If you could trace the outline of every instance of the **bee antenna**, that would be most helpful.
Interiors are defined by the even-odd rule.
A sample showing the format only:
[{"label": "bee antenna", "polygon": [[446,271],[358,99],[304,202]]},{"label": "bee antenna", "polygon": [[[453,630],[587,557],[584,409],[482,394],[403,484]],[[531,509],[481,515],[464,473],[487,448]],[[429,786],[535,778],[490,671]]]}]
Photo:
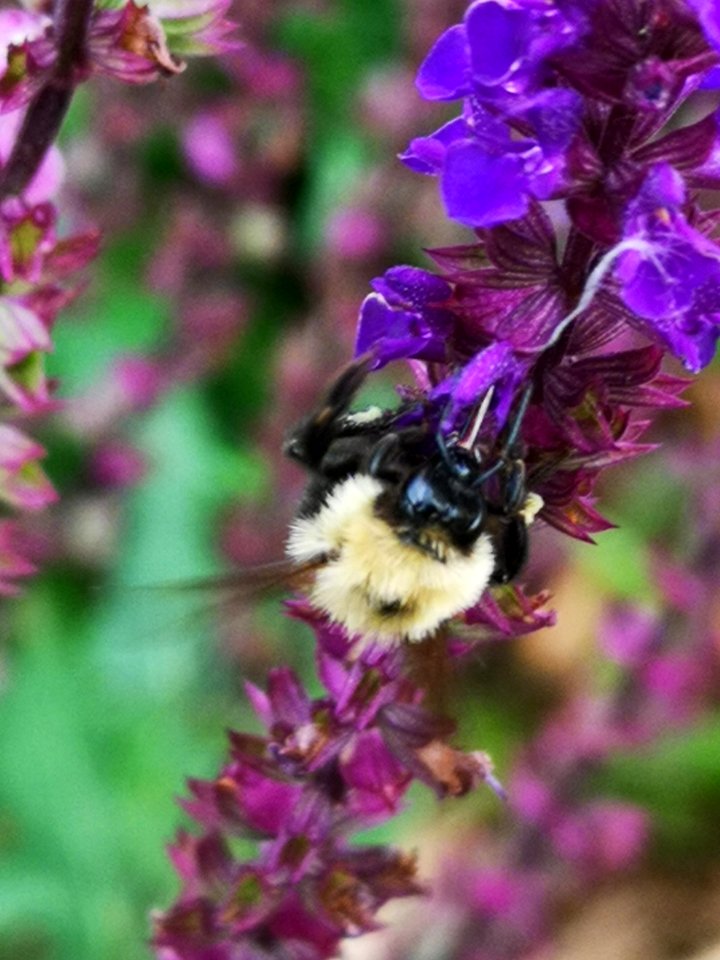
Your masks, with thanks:
[{"label": "bee antenna", "polygon": [[479,487],[499,471],[508,461],[511,452],[517,441],[524,417],[528,408],[534,385],[530,382],[524,389],[511,423],[507,437],[499,454],[494,464],[475,479],[474,485]]},{"label": "bee antenna", "polygon": [[473,484],[473,488],[482,486],[485,482],[502,468],[504,464],[504,460],[500,457],[491,467],[474,479]]},{"label": "bee antenna", "polygon": [[439,427],[436,433],[436,442],[440,455],[447,466],[452,469],[454,468],[454,463],[445,437]]}]

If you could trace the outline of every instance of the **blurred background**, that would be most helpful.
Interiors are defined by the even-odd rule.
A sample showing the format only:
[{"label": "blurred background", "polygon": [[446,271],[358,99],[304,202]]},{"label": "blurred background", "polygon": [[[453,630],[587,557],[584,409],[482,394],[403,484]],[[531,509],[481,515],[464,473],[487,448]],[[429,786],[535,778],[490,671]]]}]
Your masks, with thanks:
[{"label": "blurred background", "polygon": [[[444,218],[434,181],[411,174],[395,159],[410,137],[435,129],[444,114],[415,95],[413,74],[435,36],[461,17],[465,4],[446,0],[241,0],[231,12],[246,47],[221,59],[195,63],[174,80],[137,90],[99,81],[80,90],[60,139],[67,167],[62,228],[100,227],[105,241],[82,296],[60,317],[49,364],[64,406],[31,428],[48,450],[46,468],[62,498],[27,529],[41,573],[0,611],[0,960],[137,960],[148,956],[148,912],[171,901],[177,885],[163,849],[184,817],[176,802],[187,776],[211,777],[223,761],[226,728],[255,728],[241,690],[245,678],[261,684],[272,664],[290,664],[312,683],[312,635],[283,617],[277,596],[240,611],[217,599],[157,586],[277,558],[304,479],[281,455],[282,438],[351,354],[357,310],[372,278],[397,262],[430,266],[421,249],[470,240]],[[528,818],[530,769],[548,772],[548,730],[559,716],[562,731],[596,727],[582,704],[616,702],[633,657],[612,640],[633,632],[603,620],[614,603],[640,603],[672,629],[671,663],[654,664],[650,685],[661,702],[634,752],[608,745],[588,776],[576,762],[577,786],[636,816],[608,834],[601,870],[576,843],[554,844],[552,907],[541,908],[550,931],[497,936],[476,957],[684,958],[720,955],[720,812],[719,615],[711,600],[716,558],[699,548],[697,529],[720,536],[712,494],[718,484],[718,370],[710,366],[688,394],[692,407],[658,419],[651,436],[664,450],[610,473],[602,488],[601,510],[619,526],[590,547],[538,530],[527,581],[552,590],[559,626],[512,643],[488,645],[455,679],[461,744],[490,752],[501,780],[515,780]],[[507,848],[514,817],[489,791],[442,805],[418,789],[405,815],[371,837],[419,849],[422,875],[439,877],[434,907],[445,941],[417,944],[408,933],[417,905],[401,905],[395,931],[360,939],[347,950],[350,957],[467,958],[479,935],[464,932],[466,946],[449,947],[462,871],[525,862]],[[392,399],[392,372],[367,387],[368,398],[382,403]],[[703,624],[685,622],[699,582],[704,590]],[[507,893],[482,913],[507,915]],[[540,737],[539,759],[526,751]]]}]

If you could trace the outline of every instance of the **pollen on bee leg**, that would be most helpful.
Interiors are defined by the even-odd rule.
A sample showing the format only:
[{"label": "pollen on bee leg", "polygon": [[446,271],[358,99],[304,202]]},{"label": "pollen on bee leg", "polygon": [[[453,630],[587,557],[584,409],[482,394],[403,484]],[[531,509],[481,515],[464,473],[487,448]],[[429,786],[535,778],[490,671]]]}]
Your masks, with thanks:
[{"label": "pollen on bee leg", "polygon": [[384,414],[383,409],[376,405],[373,405],[364,410],[349,412],[345,417],[345,421],[348,425],[357,426],[366,425],[381,419]]},{"label": "pollen on bee leg", "polygon": [[544,505],[543,499],[538,493],[529,492],[526,497],[519,514],[528,526],[533,522],[535,518],[542,509]]}]

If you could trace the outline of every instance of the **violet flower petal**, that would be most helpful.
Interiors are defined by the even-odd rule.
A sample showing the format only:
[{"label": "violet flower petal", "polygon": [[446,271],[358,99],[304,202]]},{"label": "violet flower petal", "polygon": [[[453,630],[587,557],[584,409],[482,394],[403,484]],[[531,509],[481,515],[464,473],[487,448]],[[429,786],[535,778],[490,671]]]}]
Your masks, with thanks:
[{"label": "violet flower petal", "polygon": [[626,224],[626,240],[638,241],[638,247],[622,255],[616,268],[616,275],[621,282],[623,300],[637,316],[639,326],[682,360],[688,369],[696,373],[712,359],[720,330],[720,247],[689,225],[682,211],[685,195],[684,184],[679,174],[666,163],[652,168],[630,208]]},{"label": "violet flower petal", "polygon": [[449,312],[433,305],[448,300],[452,289],[445,281],[419,268],[403,266],[391,269],[382,277],[374,279],[372,284],[376,292],[367,296],[361,307],[355,352],[359,356],[371,350],[375,356],[373,367],[378,368],[393,360],[410,357],[435,361],[445,360],[447,339],[452,329],[453,318]]},{"label": "violet flower petal", "polygon": [[499,3],[494,0],[485,0],[471,5],[465,17],[473,75],[480,84],[496,85],[506,80],[527,48],[532,12]]},{"label": "violet flower petal", "polygon": [[467,33],[464,25],[459,24],[450,28],[438,39],[419,69],[416,81],[416,85],[421,95],[428,100],[453,100],[470,92],[469,74],[470,70],[470,57],[467,40]]},{"label": "violet flower petal", "polygon": [[492,156],[477,141],[465,140],[453,144],[447,151],[441,184],[442,196],[449,217],[469,227],[488,226],[521,217],[528,211],[528,198],[522,163],[519,157],[510,155]]}]

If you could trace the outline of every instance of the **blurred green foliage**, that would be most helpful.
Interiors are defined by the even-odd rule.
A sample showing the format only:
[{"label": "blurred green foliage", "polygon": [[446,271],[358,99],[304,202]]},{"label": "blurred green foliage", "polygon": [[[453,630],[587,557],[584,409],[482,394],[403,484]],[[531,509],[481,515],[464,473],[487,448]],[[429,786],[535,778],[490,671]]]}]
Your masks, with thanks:
[{"label": "blurred green foliage", "polygon": [[303,248],[317,249],[328,213],[338,205],[367,170],[376,153],[376,145],[363,131],[357,111],[353,109],[356,93],[371,68],[392,62],[399,49],[400,0],[341,0],[334,4],[332,17],[312,17],[299,13],[288,16],[278,26],[278,44],[300,59],[306,71],[312,148],[309,154],[307,186],[301,203],[299,237]]}]

